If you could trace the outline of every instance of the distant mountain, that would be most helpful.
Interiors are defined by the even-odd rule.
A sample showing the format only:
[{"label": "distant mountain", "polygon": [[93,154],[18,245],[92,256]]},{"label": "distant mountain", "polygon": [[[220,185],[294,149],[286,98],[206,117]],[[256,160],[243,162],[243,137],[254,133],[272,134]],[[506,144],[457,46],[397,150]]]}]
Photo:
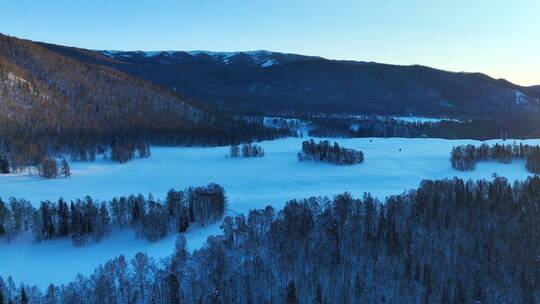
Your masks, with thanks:
[{"label": "distant mountain", "polygon": [[148,52],[138,51],[133,52],[119,51],[97,51],[114,59],[134,63],[144,63],[150,61],[155,61],[164,64],[176,64],[180,63],[184,64],[191,63],[210,63],[219,66],[223,65],[236,67],[240,66],[249,67],[268,67],[319,58],[292,54],[280,53],[262,50],[256,51],[234,52],[189,51],[152,51]]},{"label": "distant mountain", "polygon": [[540,109],[540,91],[533,87],[522,87],[501,79],[495,79],[479,73],[458,73],[439,70],[423,66],[403,66],[363,62],[330,60],[318,57],[264,51],[242,52],[174,51],[136,52],[118,51],[94,51],[44,44],[46,48],[80,60],[110,67],[170,89],[211,106],[234,112],[253,112],[267,114],[298,113],[338,113],[442,116],[464,118],[517,116],[530,113],[538,113]]}]

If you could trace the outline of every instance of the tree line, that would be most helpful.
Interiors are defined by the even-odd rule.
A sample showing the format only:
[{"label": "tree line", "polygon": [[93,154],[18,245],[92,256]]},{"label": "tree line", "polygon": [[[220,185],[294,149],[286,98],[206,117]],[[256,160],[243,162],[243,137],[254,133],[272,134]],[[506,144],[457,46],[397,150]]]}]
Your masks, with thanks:
[{"label": "tree line", "polygon": [[456,146],[452,148],[450,161],[453,168],[460,171],[470,171],[475,169],[478,162],[491,160],[503,163],[511,163],[513,159],[517,158],[526,160],[526,167],[529,172],[534,173],[540,173],[540,146],[533,146],[521,143],[519,145],[515,143],[511,144],[497,144],[490,146],[484,143],[479,146],[469,145]]},{"label": "tree line", "polygon": [[186,239],[180,234],[172,255],[160,262],[140,252],[131,261],[121,256],[99,267],[89,277],[79,276],[76,280],[61,286],[50,285],[47,291],[24,285],[17,287],[11,278],[0,280],[0,290],[5,302],[21,303],[23,295],[33,303],[289,303],[538,303],[540,299],[540,263],[538,256],[540,225],[540,176],[511,184],[504,178],[476,181],[456,179],[422,182],[418,189],[389,197],[382,203],[368,194],[356,199],[346,192],[332,199],[318,197],[288,202],[282,211],[277,212],[271,207],[225,218],[222,224],[223,236],[209,237],[204,247],[191,253],[186,248]]},{"label": "tree line", "polygon": [[12,131],[8,128],[0,130],[0,174],[19,171],[29,167],[38,167],[45,159],[54,158],[68,157],[73,161],[94,161],[98,155],[105,155],[111,160],[124,163],[137,156],[144,158],[151,156],[149,145],[168,146],[223,146],[245,142],[274,139],[294,135],[291,130],[265,127],[262,122],[252,121],[245,121],[241,119],[233,125],[224,125],[218,129],[210,128],[202,128],[188,131],[163,129],[147,130],[134,128],[128,131],[116,130],[103,132],[99,131],[69,131],[52,134],[48,132],[36,131],[26,134],[23,128]]},{"label": "tree line", "polygon": [[341,165],[349,165],[361,163],[364,161],[364,156],[362,151],[341,147],[336,141],[332,144],[327,140],[322,140],[317,143],[312,139],[308,141],[302,141],[302,152],[299,152],[297,156],[299,161],[318,161]]},{"label": "tree line", "polygon": [[40,154],[36,154],[35,159],[30,162],[23,163],[19,163],[16,156],[11,157],[11,162],[6,151],[10,149],[5,146],[0,146],[0,174],[7,174],[20,171],[24,168],[36,167],[40,176],[47,178],[56,178],[59,174],[66,178],[71,176],[71,168],[65,156],[71,157],[71,161],[95,161],[98,154],[102,154],[104,159],[109,159],[121,163],[125,163],[131,160],[136,156],[143,158],[148,158],[151,154],[150,147],[141,140],[136,143],[127,142],[121,143],[115,142],[108,148],[101,146],[95,148],[88,151],[84,150],[80,150],[63,153],[69,155],[62,155],[60,161],[55,160],[55,158],[44,154],[43,158],[39,160]]},{"label": "tree line", "polygon": [[163,238],[170,232],[185,232],[191,223],[196,222],[203,226],[221,219],[226,209],[226,198],[224,189],[215,183],[200,187],[190,187],[183,191],[170,190],[164,202],[154,199],[151,194],[147,197],[140,194],[120,197],[107,202],[94,200],[90,196],[68,202],[61,198],[56,202],[44,201],[35,209],[28,200],[12,198],[7,202],[0,200],[0,239],[12,240],[26,231],[31,231],[36,241],[42,241],[61,238],[70,238],[75,246],[81,246],[91,241],[98,242],[109,234],[113,227],[134,230],[137,236],[153,242]]},{"label": "tree line", "polygon": [[523,117],[523,119],[509,118],[495,119],[474,119],[461,121],[445,120],[438,122],[412,122],[386,117],[375,116],[352,117],[348,115],[335,116],[304,117],[313,127],[309,132],[309,136],[320,137],[348,137],[352,138],[377,137],[433,138],[458,139],[467,139],[484,140],[498,138],[502,139],[513,138],[537,138],[540,130],[540,122],[535,119]]}]

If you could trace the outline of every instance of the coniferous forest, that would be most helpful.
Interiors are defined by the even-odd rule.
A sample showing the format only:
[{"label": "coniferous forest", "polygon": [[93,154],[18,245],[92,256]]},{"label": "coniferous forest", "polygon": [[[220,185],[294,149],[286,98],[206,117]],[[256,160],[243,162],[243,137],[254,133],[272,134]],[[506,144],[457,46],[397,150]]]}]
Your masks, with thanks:
[{"label": "coniferous forest", "polygon": [[392,196],[381,202],[366,194],[360,198],[353,198],[348,192],[330,199],[320,197],[288,202],[283,210],[276,211],[271,207],[261,210],[251,210],[247,216],[226,217],[221,226],[224,236],[210,237],[205,247],[192,253],[187,250],[185,238],[180,234],[172,255],[160,262],[141,252],[130,260],[120,256],[97,268],[90,277],[79,276],[71,283],[60,286],[50,285],[45,291],[28,285],[16,286],[11,278],[0,279],[0,300],[4,303],[286,303],[538,303],[540,299],[540,263],[538,256],[540,225],[540,177],[531,177],[524,181],[511,184],[504,178],[496,178],[491,181],[466,181],[458,179],[422,182],[418,189],[400,195]]},{"label": "coniferous forest", "polygon": [[509,145],[500,144],[496,144],[492,146],[485,144],[478,146],[470,145],[458,146],[452,148],[450,161],[454,169],[462,171],[466,171],[475,170],[477,162],[491,160],[506,163],[511,163],[514,158],[522,159],[526,159],[526,168],[529,172],[537,174],[540,173],[540,146],[534,146],[514,143]]},{"label": "coniferous forest", "polygon": [[61,198],[57,202],[43,201],[38,208],[34,208],[29,202],[23,199],[10,198],[7,203],[0,199],[0,239],[11,241],[27,231],[32,233],[35,241],[43,241],[61,238],[70,238],[75,246],[81,246],[89,242],[98,242],[109,234],[112,228],[133,230],[138,237],[154,242],[163,238],[170,232],[185,232],[191,224],[195,222],[203,226],[215,222],[223,217],[226,209],[226,196],[223,188],[215,183],[202,187],[191,187],[183,191],[176,191],[172,189],[168,192],[165,202],[157,201],[150,195],[146,197],[140,194],[120,197],[107,202],[94,200],[88,196],[83,199],[68,202]]},{"label": "coniferous forest", "polygon": [[312,138],[311,140],[302,142],[302,152],[299,152],[297,157],[299,161],[315,161],[326,162],[339,165],[351,165],[361,163],[364,161],[364,157],[363,152],[348,148],[342,147],[336,142],[332,144],[326,140],[320,141],[317,144]]}]

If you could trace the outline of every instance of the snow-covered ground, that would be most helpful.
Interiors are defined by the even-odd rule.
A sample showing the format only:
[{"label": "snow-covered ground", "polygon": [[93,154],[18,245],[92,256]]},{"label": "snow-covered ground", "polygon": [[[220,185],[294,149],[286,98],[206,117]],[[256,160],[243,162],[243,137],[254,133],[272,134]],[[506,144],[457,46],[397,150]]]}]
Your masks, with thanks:
[{"label": "snow-covered ground", "polygon": [[399,120],[412,123],[438,123],[443,121],[462,122],[464,122],[462,120],[447,118],[436,118],[426,117],[406,116],[394,116],[390,118],[392,118],[396,120]]},{"label": "snow-covered ground", "polygon": [[410,116],[377,116],[359,115],[355,115],[352,117],[359,119],[371,119],[375,117],[379,120],[385,120],[392,119],[410,123],[430,123],[434,124],[439,123],[443,121],[461,122],[465,122],[466,121],[457,119],[449,118],[436,118],[432,117]]},{"label": "snow-covered ground", "polygon": [[[322,163],[298,162],[296,156],[304,139],[288,138],[260,143],[267,153],[264,158],[236,159],[225,157],[228,147],[204,148],[176,148],[154,147],[150,159],[137,159],[122,165],[105,161],[71,163],[73,177],[65,179],[46,180],[25,174],[0,176],[0,194],[2,198],[16,197],[30,199],[35,206],[43,199],[74,199],[90,195],[94,198],[108,200],[116,196],[141,193],[146,194],[151,193],[157,198],[163,198],[170,188],[183,189],[189,186],[203,185],[214,182],[223,186],[227,193],[230,209],[236,212],[246,212],[250,209],[272,205],[277,209],[282,208],[287,200],[322,195],[331,196],[348,190],[357,196],[367,191],[380,198],[416,187],[422,179],[439,179],[456,176],[464,178],[491,178],[494,172],[511,180],[526,178],[529,173],[525,170],[524,161],[514,161],[511,165],[492,162],[478,164],[476,170],[471,172],[457,172],[450,167],[449,156],[452,146],[480,142],[470,140],[418,139],[389,138],[337,139],[340,145],[362,150],[365,155],[365,163],[351,166],[338,166]],[[26,235],[10,243],[0,242],[0,276],[12,275],[15,280],[46,287],[48,283],[64,283],[73,279],[77,273],[90,274],[97,265],[123,253],[130,259],[136,252],[143,251],[157,258],[170,255],[176,236],[172,235],[154,244],[134,238],[133,232],[117,232],[100,243],[77,248],[72,246],[70,240],[57,240],[36,244]],[[186,235],[189,247],[194,250],[202,245],[207,236],[220,232],[217,224],[201,228],[193,228]],[[529,140],[528,144],[540,144],[540,140]]]}]

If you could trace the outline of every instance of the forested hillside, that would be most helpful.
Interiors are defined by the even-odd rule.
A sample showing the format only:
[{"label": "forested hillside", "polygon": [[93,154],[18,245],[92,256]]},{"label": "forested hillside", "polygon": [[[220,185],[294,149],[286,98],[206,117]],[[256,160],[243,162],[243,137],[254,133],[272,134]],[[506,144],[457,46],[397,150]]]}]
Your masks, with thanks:
[{"label": "forested hillside", "polygon": [[248,123],[215,111],[200,108],[196,103],[169,91],[111,68],[79,61],[51,51],[36,43],[0,35],[0,149],[9,155],[14,166],[36,164],[44,155],[68,149],[85,154],[89,151],[101,150],[113,144],[135,145],[139,142],[174,144],[227,144],[275,137],[287,133],[263,127],[262,122],[252,121]]},{"label": "forested hillside", "polygon": [[540,106],[540,91],[534,87],[522,87],[501,79],[495,79],[480,73],[455,73],[422,66],[403,66],[364,62],[330,60],[318,57],[262,51],[218,53],[200,51],[194,52],[171,51],[159,52],[93,51],[47,44],[43,44],[46,48],[79,60],[111,67],[171,89],[210,105],[235,112],[252,112],[270,114],[344,113],[394,115],[407,115],[470,118],[501,118],[538,113]]}]

